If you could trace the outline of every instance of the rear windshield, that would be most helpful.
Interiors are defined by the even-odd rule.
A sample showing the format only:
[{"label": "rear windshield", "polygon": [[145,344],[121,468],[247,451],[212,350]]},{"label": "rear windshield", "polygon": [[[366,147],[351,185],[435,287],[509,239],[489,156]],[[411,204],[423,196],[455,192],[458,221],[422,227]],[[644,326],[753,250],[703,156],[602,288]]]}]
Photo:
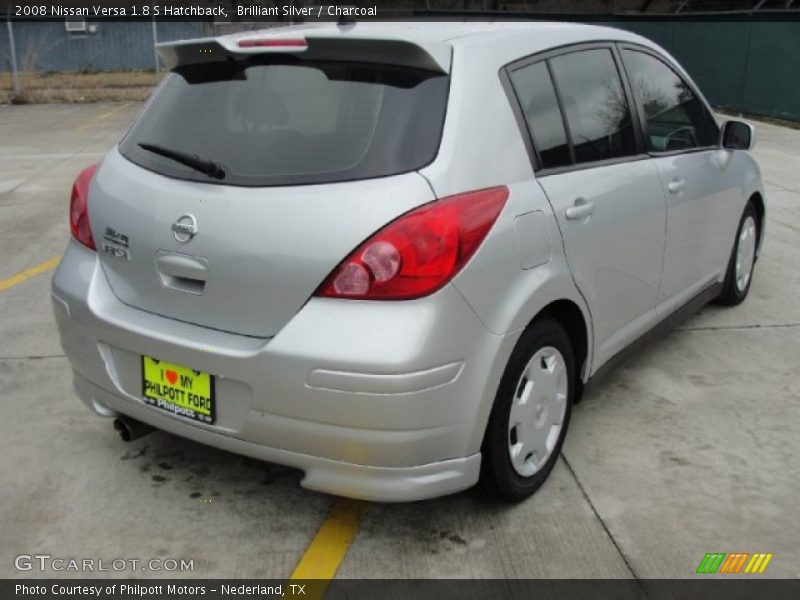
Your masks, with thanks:
[{"label": "rear windshield", "polygon": [[[449,78],[432,72],[383,65],[336,62],[311,62],[274,57],[183,67],[171,73],[119,147],[124,156],[140,166],[171,177],[226,185],[257,186],[307,184],[373,178],[416,170],[434,161],[444,120]],[[158,146],[218,164],[226,175],[220,180],[175,160],[141,148],[140,144]]]}]

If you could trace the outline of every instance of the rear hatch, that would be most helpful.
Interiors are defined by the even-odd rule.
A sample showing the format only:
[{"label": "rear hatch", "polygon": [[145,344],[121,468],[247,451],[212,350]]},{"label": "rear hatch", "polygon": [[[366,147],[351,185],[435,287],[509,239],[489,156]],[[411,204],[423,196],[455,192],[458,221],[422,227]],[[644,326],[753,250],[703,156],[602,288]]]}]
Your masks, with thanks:
[{"label": "rear hatch", "polygon": [[363,240],[392,219],[434,198],[429,185],[416,171],[436,156],[443,123],[449,80],[444,73],[407,66],[339,60],[306,60],[280,52],[232,58],[222,62],[176,66],[118,148],[109,154],[92,183],[89,200],[90,219],[102,266],[115,293],[122,302],[157,314],[226,331],[261,337],[274,336],[300,309],[334,267]]}]

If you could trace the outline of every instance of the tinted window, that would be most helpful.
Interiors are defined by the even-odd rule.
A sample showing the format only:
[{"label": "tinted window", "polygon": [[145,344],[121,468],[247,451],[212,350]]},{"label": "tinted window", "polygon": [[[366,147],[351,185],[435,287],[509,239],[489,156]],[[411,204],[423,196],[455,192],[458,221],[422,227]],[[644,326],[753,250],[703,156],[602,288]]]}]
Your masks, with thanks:
[{"label": "tinted window", "polygon": [[511,78],[525,116],[529,130],[535,142],[543,169],[571,164],[571,156],[556,96],[547,66],[543,61],[522,68],[512,72]]},{"label": "tinted window", "polygon": [[648,149],[652,151],[673,151],[715,145],[718,135],[717,128],[711,116],[687,84],[674,71],[661,61],[643,52],[624,50],[623,53],[626,70],[637,102],[643,109],[647,125],[647,137]]},{"label": "tinted window", "polygon": [[400,67],[332,62],[307,62],[275,57],[225,63],[200,65],[173,72],[120,146],[126,158],[144,167],[169,176],[214,183],[218,181],[173,160],[142,149],[140,143],[158,145],[220,163],[227,176],[218,183],[237,185],[282,185],[329,182],[377,177],[415,170],[431,162],[437,152],[444,116],[448,84],[447,76]]},{"label": "tinted window", "polygon": [[637,153],[631,114],[612,53],[608,48],[575,52],[550,59],[551,66],[564,110],[577,163],[603,160],[633,155]]}]

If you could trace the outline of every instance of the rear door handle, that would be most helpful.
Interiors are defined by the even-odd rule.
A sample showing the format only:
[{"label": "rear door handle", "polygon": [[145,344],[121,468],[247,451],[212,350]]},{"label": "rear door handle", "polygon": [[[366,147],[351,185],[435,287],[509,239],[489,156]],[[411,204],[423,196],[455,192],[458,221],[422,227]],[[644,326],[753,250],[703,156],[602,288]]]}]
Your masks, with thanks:
[{"label": "rear door handle", "polygon": [[594,204],[581,197],[575,200],[574,205],[566,209],[565,217],[569,220],[577,220],[582,219],[592,214],[595,208]]},{"label": "rear door handle", "polygon": [[685,187],[685,181],[680,179],[676,178],[668,184],[668,191],[673,194],[678,194],[684,191]]}]

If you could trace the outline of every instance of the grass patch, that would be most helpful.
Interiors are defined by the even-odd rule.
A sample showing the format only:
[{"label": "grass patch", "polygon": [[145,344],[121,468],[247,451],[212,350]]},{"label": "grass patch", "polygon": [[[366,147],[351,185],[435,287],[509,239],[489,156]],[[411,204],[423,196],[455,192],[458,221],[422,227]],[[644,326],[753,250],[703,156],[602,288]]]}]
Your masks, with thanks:
[{"label": "grass patch", "polygon": [[106,101],[141,101],[146,100],[153,88],[164,75],[164,71],[157,75],[152,71],[106,71],[102,72],[79,72],[75,73],[57,72],[36,73],[30,72],[20,72],[20,81],[21,93],[15,94],[13,90],[13,79],[10,72],[0,73],[0,103],[28,104],[33,103],[80,103]]}]

